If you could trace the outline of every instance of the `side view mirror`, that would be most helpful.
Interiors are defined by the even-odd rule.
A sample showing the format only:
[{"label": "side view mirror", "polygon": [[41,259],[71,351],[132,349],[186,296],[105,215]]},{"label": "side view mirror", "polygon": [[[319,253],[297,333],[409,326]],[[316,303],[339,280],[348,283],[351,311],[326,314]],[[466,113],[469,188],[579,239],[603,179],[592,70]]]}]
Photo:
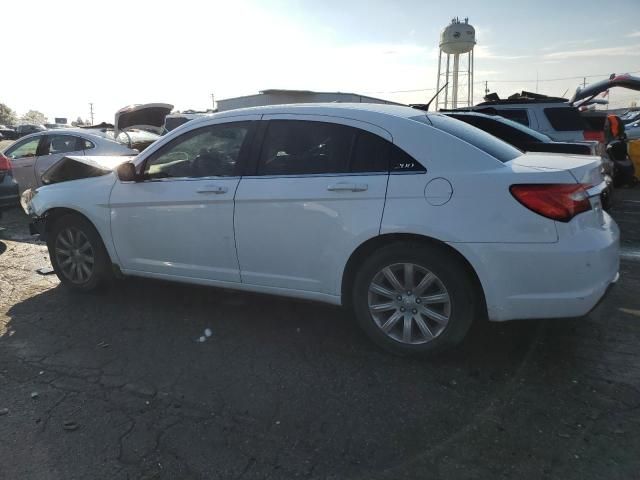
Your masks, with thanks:
[{"label": "side view mirror", "polygon": [[119,180],[123,182],[132,182],[137,180],[138,176],[134,164],[129,162],[127,162],[118,166],[116,170],[117,175]]}]

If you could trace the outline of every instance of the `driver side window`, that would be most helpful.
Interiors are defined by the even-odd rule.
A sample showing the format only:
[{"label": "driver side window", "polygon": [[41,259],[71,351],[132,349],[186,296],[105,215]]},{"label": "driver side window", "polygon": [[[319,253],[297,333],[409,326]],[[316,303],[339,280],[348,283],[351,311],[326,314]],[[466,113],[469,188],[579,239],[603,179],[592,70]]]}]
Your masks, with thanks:
[{"label": "driver side window", "polygon": [[155,153],[149,158],[145,165],[144,174],[147,179],[176,178],[196,178],[220,176],[236,176],[238,169],[238,158],[250,127],[250,122],[237,122],[209,126],[188,132],[178,137]]}]

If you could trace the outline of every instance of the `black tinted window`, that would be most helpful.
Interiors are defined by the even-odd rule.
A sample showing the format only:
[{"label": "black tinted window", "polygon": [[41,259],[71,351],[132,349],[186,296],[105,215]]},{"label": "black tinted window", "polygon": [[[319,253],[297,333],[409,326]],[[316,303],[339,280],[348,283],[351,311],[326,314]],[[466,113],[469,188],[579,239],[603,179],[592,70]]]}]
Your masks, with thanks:
[{"label": "black tinted window", "polygon": [[521,151],[507,143],[478,128],[474,127],[463,122],[443,115],[431,115],[430,118],[433,126],[458,138],[470,144],[501,161],[506,162],[522,155]]},{"label": "black tinted window", "polygon": [[554,107],[552,108],[545,108],[544,113],[554,129],[558,131],[570,131],[585,130],[585,124],[578,110],[572,107]]},{"label": "black tinted window", "polygon": [[523,109],[501,109],[497,111],[498,115],[503,117],[514,121],[526,126],[529,126],[529,121],[527,111]]},{"label": "black tinted window", "polygon": [[322,122],[289,120],[272,120],[269,124],[261,151],[258,171],[259,175],[291,175],[380,172],[397,171],[422,171],[426,170],[416,160],[384,138],[369,132],[348,126]]},{"label": "black tinted window", "polygon": [[358,132],[356,139],[352,158],[350,172],[387,172],[389,168],[389,155],[392,144],[381,137],[365,131],[359,131],[352,129]]},{"label": "black tinted window", "polygon": [[237,122],[210,126],[187,132],[179,136],[150,157],[145,166],[144,172],[150,179],[159,178],[230,176],[235,175],[238,158],[245,139],[250,127],[250,122]]},{"label": "black tinted window", "polygon": [[284,120],[270,121],[261,151],[258,171],[259,175],[293,175],[339,173],[347,173],[352,145],[355,140],[355,131],[351,128],[330,123],[319,122]]},{"label": "black tinted window", "polygon": [[452,115],[452,117],[461,120],[505,141],[506,142],[517,147],[521,147],[528,142],[538,141],[535,138],[497,119],[470,115],[466,116],[460,116]]}]

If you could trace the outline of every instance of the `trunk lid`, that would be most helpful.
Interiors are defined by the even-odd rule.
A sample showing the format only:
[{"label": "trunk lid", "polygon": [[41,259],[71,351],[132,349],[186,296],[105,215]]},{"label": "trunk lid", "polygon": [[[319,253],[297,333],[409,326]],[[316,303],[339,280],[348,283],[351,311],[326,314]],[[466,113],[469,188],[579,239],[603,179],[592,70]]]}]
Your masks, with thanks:
[{"label": "trunk lid", "polygon": [[526,153],[511,161],[514,165],[524,166],[540,170],[565,170],[571,173],[576,182],[591,186],[600,185],[604,180],[602,169],[602,161],[600,157],[587,155],[577,155],[546,153]]},{"label": "trunk lid", "polygon": [[131,105],[118,110],[115,115],[114,131],[116,138],[121,131],[132,129],[146,130],[157,134],[161,134],[165,118],[173,109],[173,105],[164,103],[148,103],[150,104]]}]

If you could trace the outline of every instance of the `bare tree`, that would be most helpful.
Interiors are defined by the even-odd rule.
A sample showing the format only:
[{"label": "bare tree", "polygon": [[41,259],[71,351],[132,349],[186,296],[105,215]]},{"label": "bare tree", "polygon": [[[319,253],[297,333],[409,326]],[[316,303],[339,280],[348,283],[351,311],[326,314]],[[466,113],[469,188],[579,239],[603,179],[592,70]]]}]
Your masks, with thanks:
[{"label": "bare tree", "polygon": [[47,117],[42,113],[38,111],[34,110],[30,110],[22,116],[20,120],[25,123],[32,124],[43,124],[47,122]]},{"label": "bare tree", "polygon": [[0,103],[0,124],[7,125],[14,125],[17,121],[17,117],[14,111],[5,104]]}]

